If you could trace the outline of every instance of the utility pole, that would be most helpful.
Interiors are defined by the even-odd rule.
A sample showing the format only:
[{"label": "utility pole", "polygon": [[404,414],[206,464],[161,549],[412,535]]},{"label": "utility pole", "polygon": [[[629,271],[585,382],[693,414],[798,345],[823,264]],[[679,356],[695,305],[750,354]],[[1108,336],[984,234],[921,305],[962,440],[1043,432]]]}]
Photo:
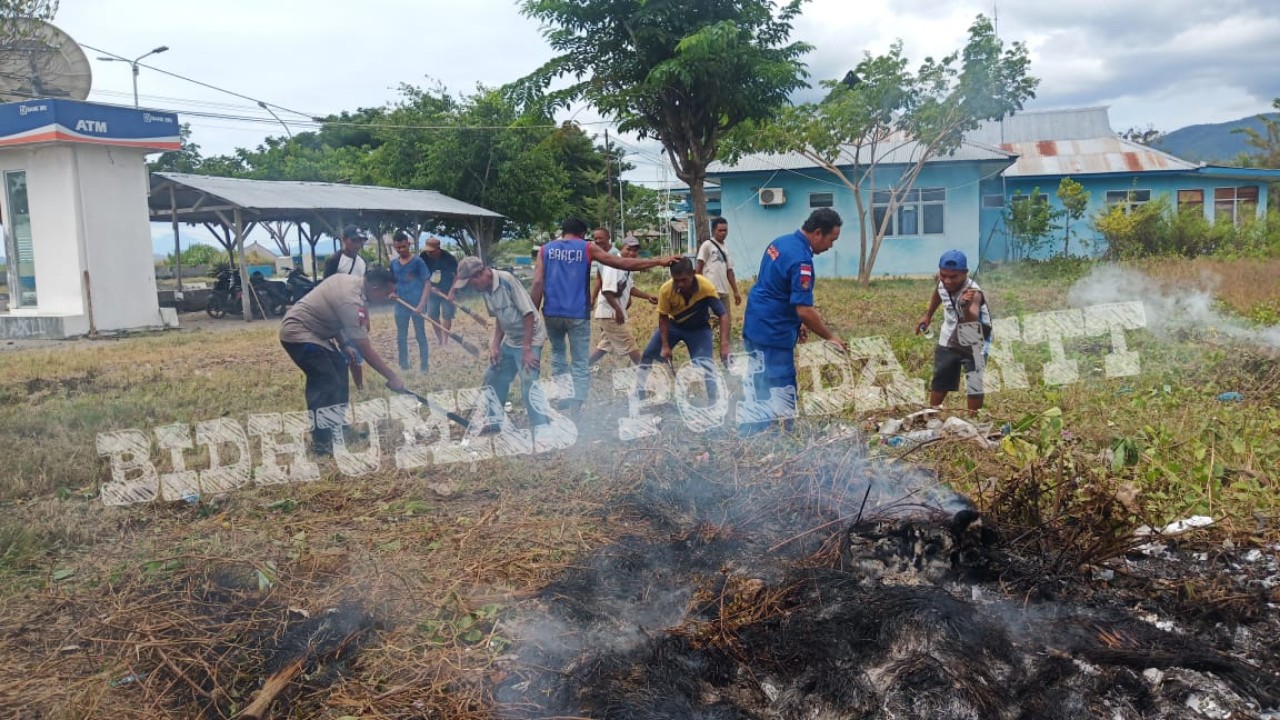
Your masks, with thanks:
[{"label": "utility pole", "polygon": [[606,155],[605,159],[606,171],[606,191],[609,199],[607,212],[608,216],[606,226],[612,235],[614,230],[613,215],[612,173],[611,170],[611,149],[608,130],[606,127],[605,132],[605,149]]}]

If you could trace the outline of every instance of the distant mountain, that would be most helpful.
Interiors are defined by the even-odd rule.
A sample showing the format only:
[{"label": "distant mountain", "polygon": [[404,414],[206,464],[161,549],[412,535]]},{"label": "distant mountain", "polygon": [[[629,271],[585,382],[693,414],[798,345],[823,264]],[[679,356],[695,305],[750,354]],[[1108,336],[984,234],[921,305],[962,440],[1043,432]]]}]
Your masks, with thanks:
[{"label": "distant mountain", "polygon": [[[1242,153],[1258,154],[1256,150],[1247,144],[1247,136],[1232,131],[1248,127],[1263,133],[1264,125],[1256,115],[1229,122],[1188,126],[1165,134],[1154,146],[1158,149],[1192,162],[1219,162],[1230,161]],[[1280,118],[1280,113],[1271,113],[1267,117]]]}]

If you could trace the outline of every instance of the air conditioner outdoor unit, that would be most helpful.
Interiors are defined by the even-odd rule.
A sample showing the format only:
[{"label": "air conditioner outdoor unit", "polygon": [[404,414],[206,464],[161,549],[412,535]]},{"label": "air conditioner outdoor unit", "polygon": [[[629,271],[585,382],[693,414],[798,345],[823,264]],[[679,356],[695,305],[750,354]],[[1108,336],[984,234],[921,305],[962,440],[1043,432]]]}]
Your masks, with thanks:
[{"label": "air conditioner outdoor unit", "polygon": [[773,206],[785,204],[786,200],[785,193],[782,188],[761,188],[758,194],[759,201],[762,206]]}]

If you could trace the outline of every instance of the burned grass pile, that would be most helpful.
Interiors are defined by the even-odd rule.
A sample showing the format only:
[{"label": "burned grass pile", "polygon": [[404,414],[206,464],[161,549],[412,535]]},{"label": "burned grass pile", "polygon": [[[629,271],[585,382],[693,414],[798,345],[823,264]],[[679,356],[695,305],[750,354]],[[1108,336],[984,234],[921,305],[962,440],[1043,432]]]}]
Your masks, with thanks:
[{"label": "burned grass pile", "polygon": [[520,667],[497,688],[499,707],[507,717],[561,716],[655,720],[695,718],[949,718],[1208,717],[1218,710],[1250,718],[1280,704],[1280,674],[1265,638],[1280,629],[1273,597],[1254,596],[1262,612],[1234,619],[1255,624],[1248,636],[1228,635],[1217,624],[1168,625],[1169,610],[1154,587],[1141,583],[1138,565],[1128,586],[1094,583],[1082,572],[1058,578],[1054,593],[1028,593],[1059,560],[1021,554],[1036,545],[1016,543],[926,473],[888,469],[837,443],[808,448],[746,482],[729,461],[719,468],[666,462],[629,499],[630,509],[666,532],[662,538],[623,537],[551,585],[518,622]]}]

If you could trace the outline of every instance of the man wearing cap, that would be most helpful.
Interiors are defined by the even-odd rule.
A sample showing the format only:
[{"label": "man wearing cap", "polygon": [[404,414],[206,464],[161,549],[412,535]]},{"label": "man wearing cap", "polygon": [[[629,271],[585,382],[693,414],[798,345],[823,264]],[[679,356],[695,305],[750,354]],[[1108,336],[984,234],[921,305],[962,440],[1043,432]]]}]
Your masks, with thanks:
[{"label": "man wearing cap", "polygon": [[981,288],[968,275],[967,257],[959,250],[949,250],[940,257],[937,281],[926,312],[919,320],[915,329],[917,334],[926,332],[939,305],[944,308],[944,318],[935,350],[934,371],[930,387],[929,404],[940,408],[948,392],[958,390],[961,368],[966,372],[967,408],[971,416],[976,415],[984,403],[982,375],[986,352],[985,343],[990,338],[991,316]]},{"label": "man wearing cap", "polygon": [[[767,247],[761,261],[756,283],[749,293],[743,328],[744,347],[752,356],[752,382],[756,403],[770,403],[765,416],[742,425],[742,434],[752,434],[767,429],[771,419],[783,419],[783,426],[788,429],[795,414],[797,377],[794,354],[796,345],[811,332],[845,352],[845,343],[828,328],[814,306],[815,275],[812,258],[831,248],[840,235],[843,219],[831,208],[820,208],[813,211],[798,231],[777,238]],[[770,401],[775,388],[781,393],[778,402]]]},{"label": "man wearing cap", "polygon": [[535,307],[541,307],[552,349],[553,372],[558,375],[569,372],[570,364],[565,351],[572,353],[572,371],[574,395],[568,406],[570,416],[576,418],[588,395],[590,382],[589,366],[590,328],[591,261],[626,271],[636,271],[673,264],[677,257],[654,259],[628,258],[612,255],[596,243],[586,240],[587,223],[579,218],[569,218],[561,224],[562,237],[546,243],[537,257],[530,294]]},{"label": "man wearing cap", "polygon": [[[451,253],[442,249],[440,238],[431,235],[426,241],[420,256],[426,264],[434,287],[446,292],[454,286],[458,261]],[[456,311],[455,304],[432,291],[428,297],[427,315],[438,324],[433,326],[440,347],[447,345],[449,339],[447,333],[451,328]]]},{"label": "man wearing cap", "polygon": [[346,226],[342,234],[342,249],[340,253],[332,255],[326,260],[324,274],[324,278],[339,274],[346,274],[362,277],[365,273],[367,268],[365,260],[359,255],[367,238],[356,226]]},{"label": "man wearing cap", "polygon": [[[628,356],[633,365],[639,364],[641,355],[630,326],[628,311],[633,296],[658,304],[657,297],[635,289],[631,272],[606,266],[602,272],[601,291],[596,302],[593,317],[599,330],[600,339],[589,360],[589,364],[595,364],[610,352]],[[633,235],[623,238],[620,256],[626,258],[638,257],[640,242]]]},{"label": "man wearing cap", "polygon": [[484,375],[483,385],[493,389],[498,405],[488,408],[486,431],[495,430],[514,377],[520,376],[522,397],[532,427],[546,424],[550,419],[534,407],[529,395],[539,376],[541,352],[547,338],[544,320],[519,280],[509,272],[486,267],[479,258],[469,256],[459,260],[453,290],[469,288],[483,296],[489,315],[496,320],[490,346],[489,365]]},{"label": "man wearing cap", "polygon": [[354,362],[357,349],[375,370],[386,378],[391,389],[402,390],[404,383],[372,346],[369,339],[368,303],[386,302],[394,289],[394,278],[389,270],[374,267],[362,277],[351,274],[339,274],[322,282],[288,310],[281,323],[279,338],[284,349],[306,377],[305,395],[308,411],[312,413],[313,452],[318,455],[330,455],[332,451],[332,430],[343,425],[345,410],[343,406],[349,402],[348,361]]}]

